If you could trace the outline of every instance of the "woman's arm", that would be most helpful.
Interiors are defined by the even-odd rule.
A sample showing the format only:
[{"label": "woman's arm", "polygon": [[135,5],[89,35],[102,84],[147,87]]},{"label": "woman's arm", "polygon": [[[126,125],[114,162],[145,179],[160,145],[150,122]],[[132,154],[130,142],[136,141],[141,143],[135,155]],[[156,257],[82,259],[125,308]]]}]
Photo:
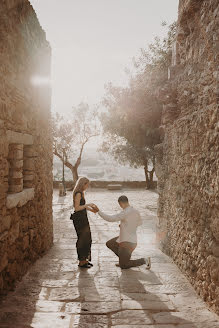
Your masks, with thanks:
[{"label": "woman's arm", "polygon": [[76,212],[79,211],[86,209],[90,210],[90,207],[94,204],[90,204],[80,205],[81,195],[82,194],[78,193],[75,196],[74,207]]}]

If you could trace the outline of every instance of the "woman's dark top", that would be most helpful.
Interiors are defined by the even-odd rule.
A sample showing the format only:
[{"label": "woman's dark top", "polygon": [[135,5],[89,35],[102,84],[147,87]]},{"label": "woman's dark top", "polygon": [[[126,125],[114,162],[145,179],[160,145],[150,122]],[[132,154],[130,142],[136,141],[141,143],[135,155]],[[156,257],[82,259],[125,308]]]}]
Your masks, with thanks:
[{"label": "woman's dark top", "polygon": [[[86,204],[86,201],[83,195],[83,193],[78,191],[77,193],[76,191],[75,197],[79,192],[81,194],[80,205],[81,206],[82,206]],[[85,209],[77,211],[74,211],[75,213],[84,212],[87,214],[87,212],[86,207]]]}]

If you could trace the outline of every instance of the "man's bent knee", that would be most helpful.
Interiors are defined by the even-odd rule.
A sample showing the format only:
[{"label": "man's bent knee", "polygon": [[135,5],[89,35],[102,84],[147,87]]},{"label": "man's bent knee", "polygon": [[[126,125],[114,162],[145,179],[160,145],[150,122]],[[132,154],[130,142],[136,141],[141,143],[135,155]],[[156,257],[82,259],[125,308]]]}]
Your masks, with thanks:
[{"label": "man's bent knee", "polygon": [[130,267],[125,264],[120,264],[120,268],[123,269],[128,269]]}]

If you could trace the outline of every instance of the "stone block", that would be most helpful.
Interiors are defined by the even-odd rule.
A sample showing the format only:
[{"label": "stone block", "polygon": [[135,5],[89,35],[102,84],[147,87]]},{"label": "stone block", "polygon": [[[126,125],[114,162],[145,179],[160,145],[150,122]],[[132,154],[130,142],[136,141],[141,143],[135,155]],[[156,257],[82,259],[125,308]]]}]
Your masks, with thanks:
[{"label": "stone block", "polygon": [[32,229],[30,229],[29,233],[30,231],[30,243],[31,243],[35,235],[35,231]]},{"label": "stone block", "polygon": [[[7,158],[8,156],[8,151],[9,151],[8,147],[8,143],[6,142],[6,138],[4,142],[4,140],[1,140],[0,145],[0,156]],[[3,139],[5,138],[0,138]]]},{"label": "stone block", "polygon": [[23,150],[17,150],[19,149],[12,150],[10,149],[9,153],[8,158],[12,160],[22,160],[23,158]]},{"label": "stone block", "polygon": [[174,305],[170,302],[167,302],[159,301],[159,299],[156,301],[142,300],[141,302],[133,300],[130,300],[122,301],[122,308],[127,310],[128,309],[142,310],[161,311],[174,311],[175,309]]},{"label": "stone block", "polygon": [[1,255],[0,262],[0,272],[1,272],[7,267],[8,263],[7,253],[5,253],[2,257]]},{"label": "stone block", "polygon": [[24,171],[24,175],[23,180],[26,181],[33,181],[34,179],[34,175],[32,174],[26,174],[27,172],[31,172],[29,171]]},{"label": "stone block", "polygon": [[28,159],[30,158],[26,159],[25,160],[23,165],[23,169],[26,170],[33,171],[35,168],[34,160],[32,159]]},{"label": "stone block", "polygon": [[11,130],[7,130],[6,134],[7,134],[8,143],[12,144],[14,143],[16,144],[31,145],[33,144],[33,136],[29,134],[21,133],[16,132]]},{"label": "stone block", "polygon": [[23,144],[13,143],[14,144],[9,144],[10,151],[13,151],[11,152],[16,151],[22,151],[22,153],[24,149],[24,145]]},{"label": "stone block", "polygon": [[0,157],[0,176],[8,176],[9,172],[9,162],[5,159],[1,159]]},{"label": "stone block", "polygon": [[8,10],[9,10],[22,3],[24,1],[22,0],[10,0],[6,1],[6,6]]},{"label": "stone block", "polygon": [[25,235],[23,239],[23,250],[26,250],[29,246],[29,235]]},{"label": "stone block", "polygon": [[141,310],[137,310],[133,309],[132,311],[128,310],[121,311],[117,313],[115,313],[111,315],[112,321],[113,326],[121,325],[124,326],[129,325],[131,321],[134,327],[138,327],[140,325],[149,325],[153,323],[153,322],[148,312]]},{"label": "stone block", "polygon": [[214,236],[217,242],[219,242],[219,230],[218,217],[217,217],[213,219],[211,225],[211,229],[212,233]]},{"label": "stone block", "polygon": [[18,178],[10,177],[9,182],[9,186],[17,186],[20,185],[18,186],[23,186],[23,178]]},{"label": "stone block", "polygon": [[8,231],[4,231],[6,232],[0,234],[0,242],[5,243],[7,239],[8,235]]},{"label": "stone block", "polygon": [[18,169],[23,167],[23,160],[13,160],[11,161],[10,162],[10,168],[11,168],[14,169],[12,168]]},{"label": "stone block", "polygon": [[21,185],[9,185],[9,188],[8,193],[12,194],[15,193],[15,194],[18,193],[22,192],[23,188],[23,184]]},{"label": "stone block", "polygon": [[23,233],[24,232],[28,231],[29,223],[29,222],[28,218],[23,218],[23,216],[21,221],[20,219],[20,231],[21,229]]},{"label": "stone block", "polygon": [[219,258],[219,244],[214,242],[211,246],[212,252],[214,256]]},{"label": "stone block", "polygon": [[0,218],[0,231],[1,233],[5,231],[10,229],[11,223],[11,217],[9,216],[3,216],[1,217]]},{"label": "stone block", "polygon": [[7,208],[10,209],[16,207],[20,207],[27,203],[29,201],[33,199],[34,199],[34,188],[29,188],[31,189],[26,189],[21,192],[16,194],[8,195],[6,203]]},{"label": "stone block", "polygon": [[0,185],[0,199],[5,198],[6,194],[8,190],[8,187],[3,183],[1,184]]},{"label": "stone block", "polygon": [[9,263],[7,269],[8,274],[9,274],[11,279],[14,280],[16,279],[18,275],[17,268],[17,263],[15,262],[11,263]]},{"label": "stone block", "polygon": [[217,81],[219,82],[219,71],[215,71],[213,74],[213,76],[216,80]]},{"label": "stone block", "polygon": [[14,244],[15,245],[11,245],[9,249],[8,247],[8,258],[9,262],[13,262],[16,258],[16,245]]},{"label": "stone block", "polygon": [[28,158],[37,157],[37,153],[33,148],[33,146],[25,146],[24,149],[24,157],[30,157]]},{"label": "stone block", "polygon": [[28,180],[24,181],[23,187],[26,188],[33,188],[34,186],[33,181],[26,181]]},{"label": "stone block", "polygon": [[23,178],[23,173],[22,169],[11,169],[9,173],[9,176],[12,178],[16,179]]},{"label": "stone block", "polygon": [[19,230],[20,226],[18,221],[17,223],[16,223],[13,225],[12,226],[8,236],[9,243],[10,245],[14,243],[19,236]]},{"label": "stone block", "polygon": [[122,189],[122,185],[120,184],[108,184],[107,187],[108,190],[121,190]]}]

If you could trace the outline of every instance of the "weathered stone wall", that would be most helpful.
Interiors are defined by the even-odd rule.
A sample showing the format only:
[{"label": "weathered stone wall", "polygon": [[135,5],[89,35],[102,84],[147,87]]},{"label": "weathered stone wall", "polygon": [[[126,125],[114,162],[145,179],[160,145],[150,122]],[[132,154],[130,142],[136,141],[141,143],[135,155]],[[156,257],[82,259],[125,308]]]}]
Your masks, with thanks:
[{"label": "weathered stone wall", "polygon": [[2,0],[0,7],[0,98],[0,290],[13,288],[14,282],[24,274],[32,263],[51,246],[53,237],[52,224],[52,146],[49,121],[50,117],[50,100],[51,96],[50,87],[47,81],[50,76],[50,61],[51,51],[33,9],[28,0]]},{"label": "weathered stone wall", "polygon": [[158,187],[159,193],[159,210],[158,210],[160,229],[164,232],[163,236],[162,247],[175,261],[186,274],[202,298],[217,311],[219,311],[219,105],[219,0],[181,0],[179,4],[178,30],[176,43],[173,48],[173,58],[169,73],[169,82],[165,89],[161,90],[160,96],[164,104],[163,108],[162,129],[164,133],[163,143],[156,148],[158,157],[156,172],[159,179]]}]

